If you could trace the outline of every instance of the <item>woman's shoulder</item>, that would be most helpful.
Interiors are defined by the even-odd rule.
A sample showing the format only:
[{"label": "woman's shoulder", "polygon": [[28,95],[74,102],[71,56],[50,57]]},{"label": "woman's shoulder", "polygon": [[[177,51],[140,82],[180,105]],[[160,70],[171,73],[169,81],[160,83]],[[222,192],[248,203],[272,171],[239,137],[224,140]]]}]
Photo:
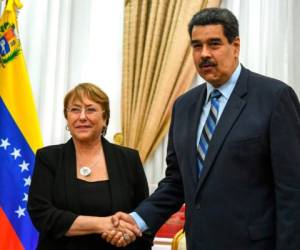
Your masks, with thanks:
[{"label": "woman's shoulder", "polygon": [[37,150],[36,155],[36,157],[43,159],[52,161],[53,160],[57,159],[63,152],[67,144],[68,143],[65,143],[63,144],[49,145],[41,148]]},{"label": "woman's shoulder", "polygon": [[113,143],[109,142],[108,140],[104,139],[103,142],[105,144],[113,150],[119,152],[126,154],[133,155],[138,155],[138,151],[135,149],[128,147]]},{"label": "woman's shoulder", "polygon": [[138,150],[125,146],[112,143],[105,141],[103,144],[106,153],[113,155],[119,159],[120,160],[125,162],[129,162],[131,163],[135,162],[140,164],[141,160]]},{"label": "woman's shoulder", "polygon": [[125,153],[132,154],[138,154],[138,151],[135,149],[128,147],[116,144],[113,144],[112,142],[113,147],[115,147],[115,149],[121,151]]},{"label": "woman's shoulder", "polygon": [[37,151],[37,155],[38,153],[43,154],[52,153],[62,150],[65,144],[58,144],[54,145],[51,145],[45,146],[41,148],[40,147]]}]

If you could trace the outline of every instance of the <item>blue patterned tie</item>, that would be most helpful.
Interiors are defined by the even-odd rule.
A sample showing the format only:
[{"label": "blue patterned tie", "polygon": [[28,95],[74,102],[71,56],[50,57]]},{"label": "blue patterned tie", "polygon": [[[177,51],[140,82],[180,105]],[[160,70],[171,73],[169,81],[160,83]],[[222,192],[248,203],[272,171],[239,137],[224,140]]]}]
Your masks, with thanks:
[{"label": "blue patterned tie", "polygon": [[222,95],[217,89],[213,90],[210,96],[211,106],[210,110],[201,135],[198,146],[197,145],[198,159],[198,175],[199,177],[201,173],[203,168],[203,163],[208,150],[209,144],[210,141],[213,135],[217,122],[218,113],[219,109],[219,102],[218,100]]}]

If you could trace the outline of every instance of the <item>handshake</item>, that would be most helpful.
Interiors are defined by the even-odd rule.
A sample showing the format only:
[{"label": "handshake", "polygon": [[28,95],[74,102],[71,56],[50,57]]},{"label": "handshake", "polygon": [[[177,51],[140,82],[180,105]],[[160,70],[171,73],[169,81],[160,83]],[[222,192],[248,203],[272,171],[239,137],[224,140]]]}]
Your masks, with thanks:
[{"label": "handshake", "polygon": [[141,237],[142,233],[132,216],[123,212],[117,212],[117,213],[111,216],[105,217],[102,219],[106,220],[102,225],[103,227],[101,231],[101,237],[109,243],[118,247],[124,247],[136,240],[137,237]]}]

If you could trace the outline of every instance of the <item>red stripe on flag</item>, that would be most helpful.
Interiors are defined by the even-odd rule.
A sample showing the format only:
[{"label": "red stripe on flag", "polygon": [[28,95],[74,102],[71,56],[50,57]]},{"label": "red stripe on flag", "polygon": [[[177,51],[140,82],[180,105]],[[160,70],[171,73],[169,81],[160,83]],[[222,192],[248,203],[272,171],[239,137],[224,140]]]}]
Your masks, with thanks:
[{"label": "red stripe on flag", "polygon": [[1,207],[0,208],[0,249],[11,250],[24,250],[24,249],[17,235]]}]

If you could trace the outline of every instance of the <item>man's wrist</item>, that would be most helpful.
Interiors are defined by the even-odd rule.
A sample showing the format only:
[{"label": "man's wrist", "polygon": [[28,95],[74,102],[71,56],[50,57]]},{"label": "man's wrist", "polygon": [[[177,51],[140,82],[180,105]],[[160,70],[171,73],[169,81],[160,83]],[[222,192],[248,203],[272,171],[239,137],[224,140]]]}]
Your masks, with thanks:
[{"label": "man's wrist", "polygon": [[145,222],[137,212],[131,212],[130,214],[131,216],[134,220],[138,226],[141,231],[143,232],[149,228]]}]

